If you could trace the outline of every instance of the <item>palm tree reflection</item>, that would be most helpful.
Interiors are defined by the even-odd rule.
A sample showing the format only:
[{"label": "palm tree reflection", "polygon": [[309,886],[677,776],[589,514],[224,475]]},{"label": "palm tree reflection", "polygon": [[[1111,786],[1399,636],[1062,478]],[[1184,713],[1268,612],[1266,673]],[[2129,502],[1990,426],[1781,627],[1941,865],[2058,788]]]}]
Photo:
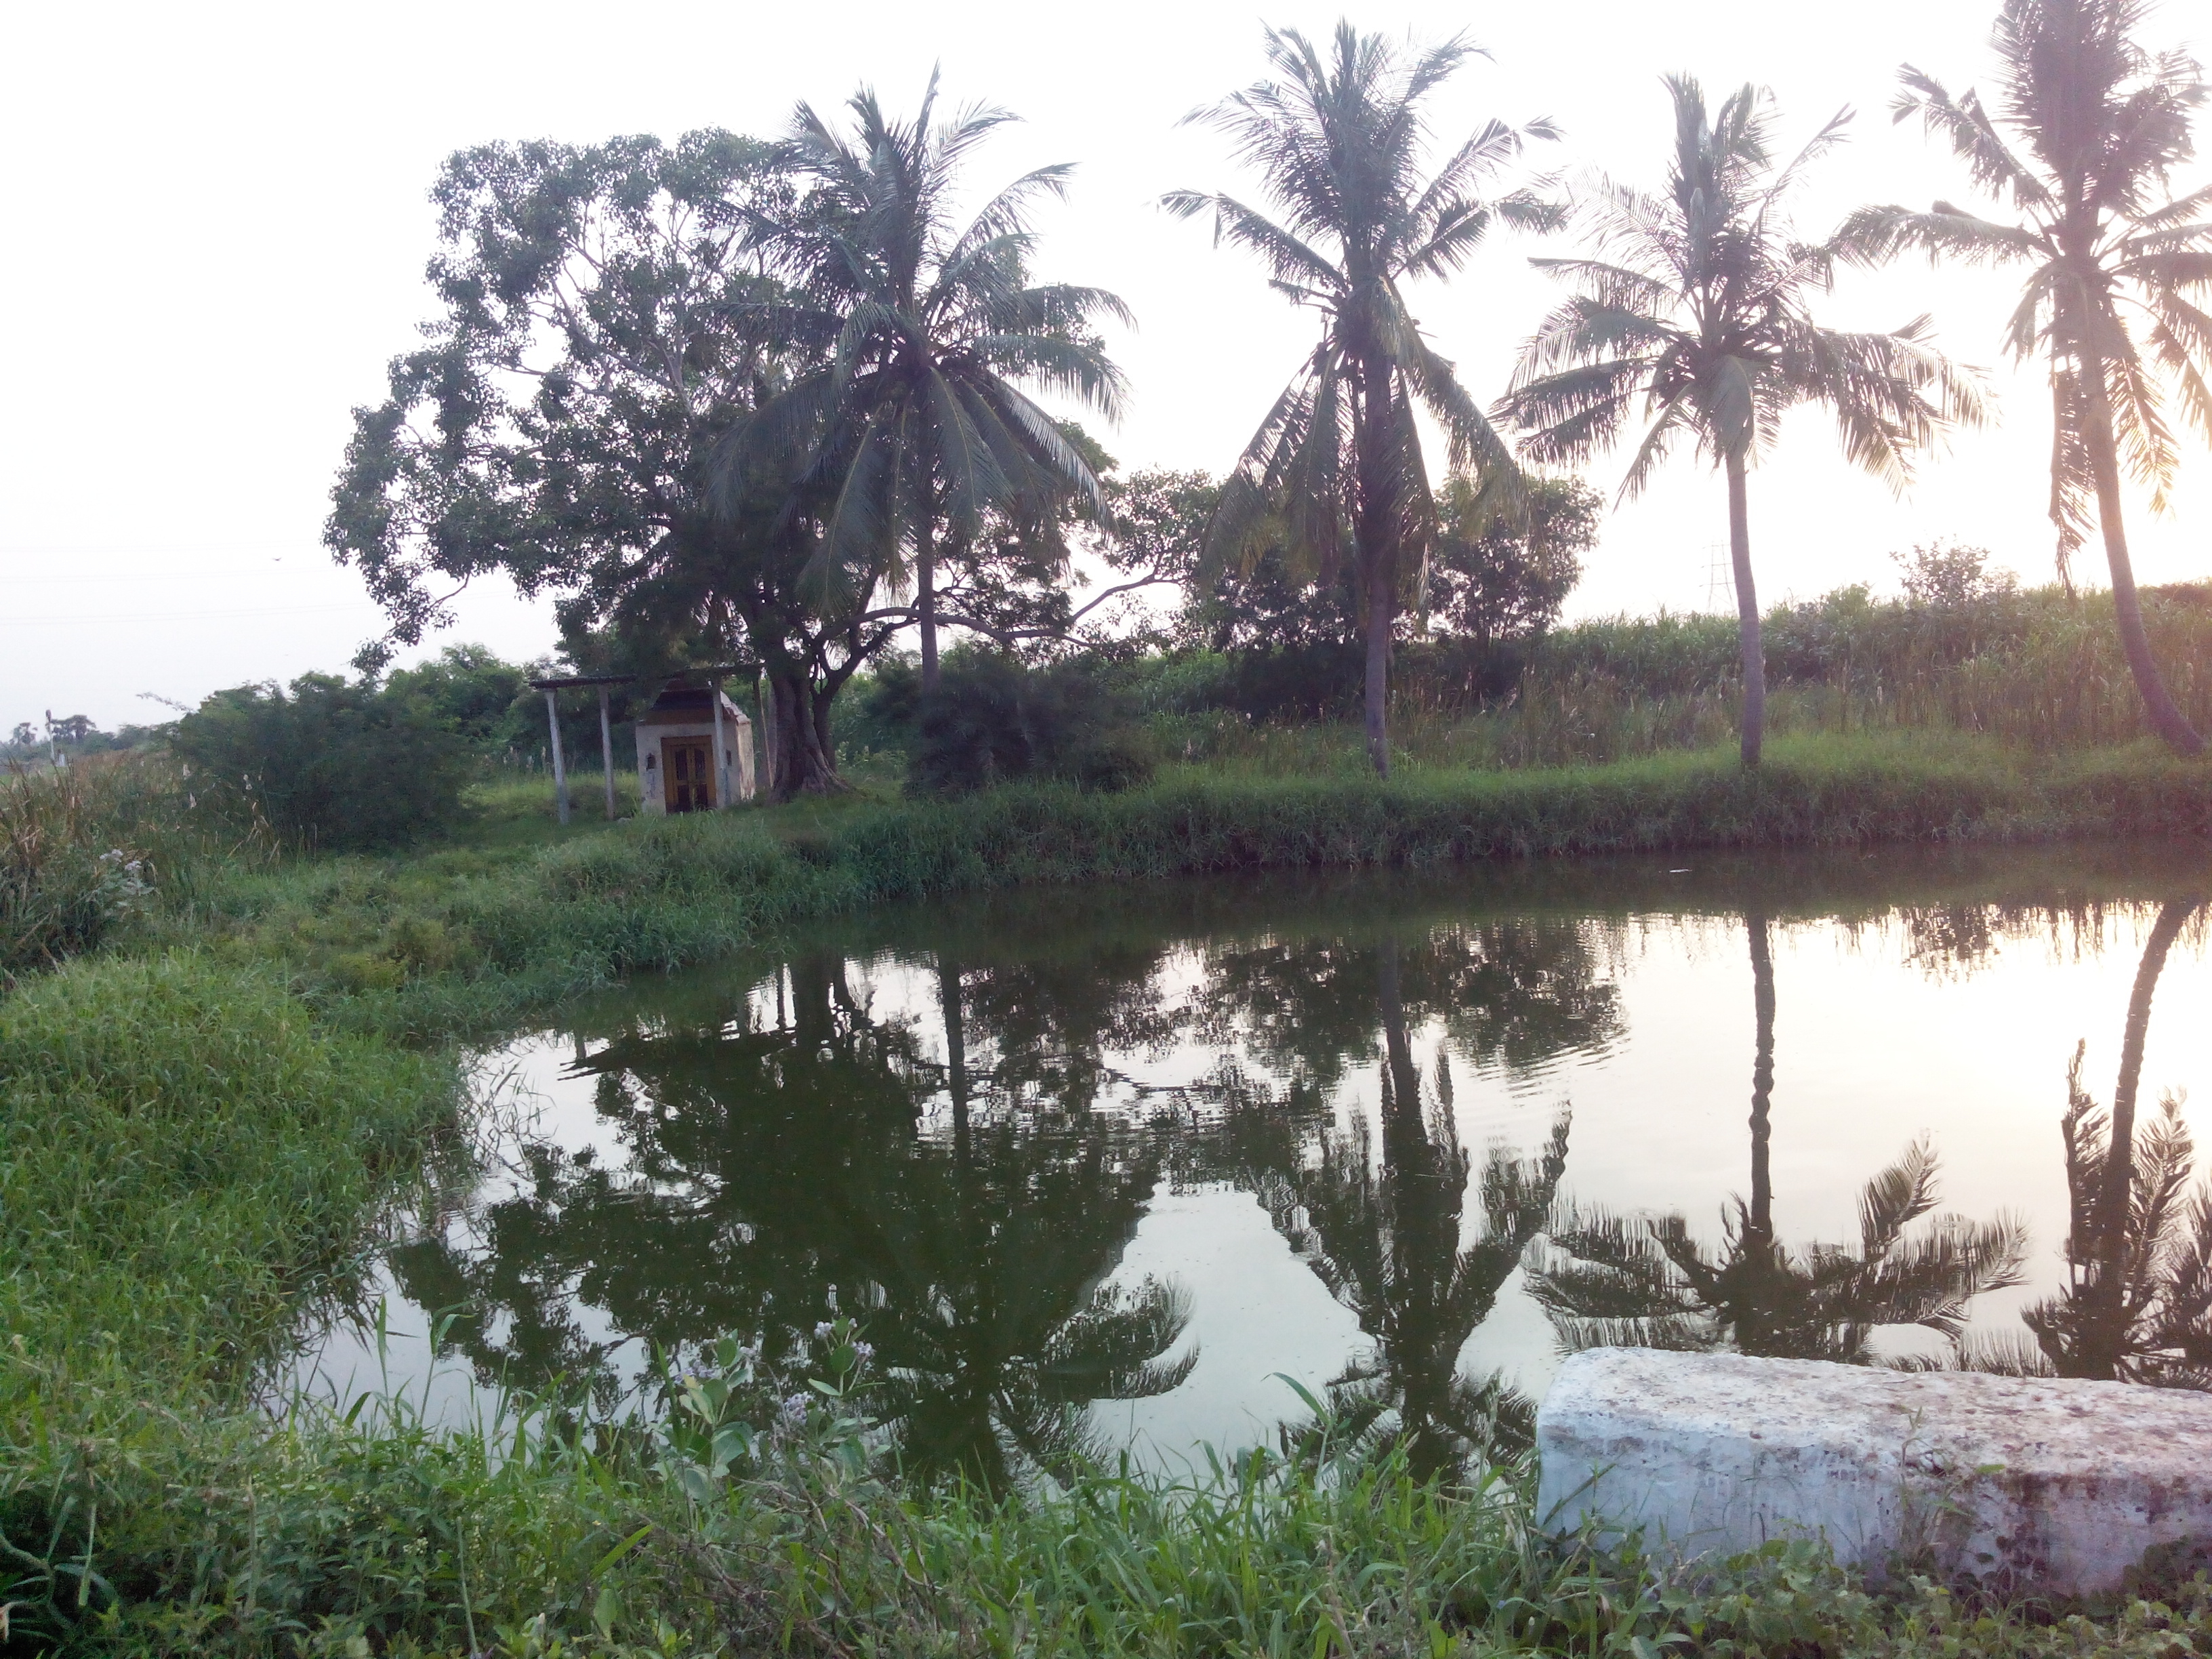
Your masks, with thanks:
[{"label": "palm tree reflection", "polygon": [[2061,1124],[2071,1211],[2065,1288],[2024,1313],[2035,1346],[1988,1344],[1972,1360],[1983,1369],[2212,1389],[2212,1182],[2189,1191],[2194,1161],[2193,1139],[2180,1116],[2181,1098],[2166,1093],[2149,1125],[2138,1131],[2136,1111],[2153,996],[2172,944],[2204,902],[2192,897],[2163,904],[2149,933],[2131,992],[2112,1106],[2109,1116],[2081,1085],[2086,1044],[2078,1046],[2067,1079],[2069,1103]]},{"label": "palm tree reflection", "polygon": [[1794,1252],[1778,1240],[1772,1213],[1771,1124],[1776,1002],[1770,919],[1760,908],[1746,914],[1753,984],[1755,1040],[1750,1133],[1750,1200],[1735,1200],[1717,1251],[1695,1238],[1681,1214],[1625,1218],[1595,1207],[1572,1212],[1555,1231],[1529,1287],[1568,1349],[1611,1345],[1703,1350],[1729,1347],[1747,1354],[1869,1364],[1877,1358],[1872,1339],[1881,1326],[1917,1325],[1956,1347],[1972,1297],[2020,1283],[2027,1239],[2021,1224],[2006,1217],[1985,1224],[1948,1215],[1915,1233],[1907,1231],[1937,1203],[1936,1155],[1919,1141],[1866,1184],[1861,1194],[1858,1246],[1814,1243]]},{"label": "palm tree reflection", "polygon": [[[1428,1476],[1527,1446],[1533,1435],[1533,1408],[1497,1375],[1477,1380],[1462,1374],[1459,1357],[1547,1217],[1566,1157],[1568,1123],[1562,1115],[1538,1157],[1520,1161],[1492,1148],[1475,1183],[1483,1224],[1472,1243],[1462,1247],[1462,1219],[1473,1163],[1458,1136],[1448,1053],[1440,1043],[1428,1090],[1414,1061],[1403,992],[1400,945],[1392,936],[1372,957],[1384,1051],[1380,1079],[1381,1158],[1376,1158],[1364,1117],[1348,1132],[1323,1132],[1317,1161],[1281,1167],[1260,1187],[1272,1218],[1334,1297],[1353,1313],[1373,1346],[1329,1384],[1332,1433],[1378,1450],[1402,1443],[1417,1473]],[[1319,1425],[1298,1425],[1286,1432],[1310,1443]]]}]

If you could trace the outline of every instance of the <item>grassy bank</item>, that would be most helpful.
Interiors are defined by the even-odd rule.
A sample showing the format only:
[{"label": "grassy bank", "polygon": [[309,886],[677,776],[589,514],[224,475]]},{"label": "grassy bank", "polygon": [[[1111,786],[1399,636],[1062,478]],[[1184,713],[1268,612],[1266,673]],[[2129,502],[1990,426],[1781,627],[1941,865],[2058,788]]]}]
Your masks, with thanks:
[{"label": "grassy bank", "polygon": [[1146,787],[1112,795],[1036,787],[939,803],[870,797],[718,817],[648,821],[434,854],[412,860],[330,860],[240,877],[222,901],[174,925],[230,960],[280,962],[331,1015],[349,1024],[418,1039],[496,1028],[578,992],[723,955],[811,920],[891,902],[1025,883],[1112,882],[1229,870],[1345,865],[1424,866],[1471,860],[1671,850],[2212,835],[2212,765],[2179,762],[2149,743],[2034,760],[1987,739],[1920,733],[1781,740],[1759,772],[1746,774],[1726,750],[1662,754],[1608,765],[1504,771],[1411,766],[1389,782],[1316,767],[1299,775],[1239,766],[1172,768]]},{"label": "grassy bank", "polygon": [[176,1403],[217,1398],[245,1378],[293,1319],[301,1296],[341,1291],[359,1265],[365,1224],[422,1160],[427,1137],[453,1121],[456,1076],[450,1062],[321,1025],[273,971],[220,968],[190,954],[82,961],[0,1001],[0,1322],[14,1354],[0,1368],[0,1419],[39,1401],[59,1405],[78,1384],[117,1377],[158,1378],[164,1395]]},{"label": "grassy bank", "polygon": [[303,1295],[346,1292],[382,1214],[464,1112],[447,1048],[625,976],[707,959],[890,902],[1030,882],[1109,883],[1220,871],[1648,851],[2212,834],[2212,770],[2143,744],[2035,759],[1984,738],[1877,734],[1780,740],[1755,775],[1720,750],[1512,773],[1411,762],[1386,786],[1335,763],[1183,765],[1121,795],[1021,788],[954,802],[910,803],[878,794],[723,816],[556,827],[543,787],[509,787],[470,838],[410,857],[283,860],[203,854],[145,906],[106,915],[105,943],[0,997],[0,1595],[19,1638],[82,1652],[676,1654],[768,1648],[845,1653],[1429,1654],[1492,1650],[1653,1656],[1665,1646],[1765,1653],[2212,1651],[2212,1591],[2172,1586],[2171,1614],[2106,1609],[2095,1626],[2043,1623],[2035,1609],[1970,1608],[1925,1588],[1877,1599],[1808,1557],[1777,1555],[1693,1584],[1536,1539],[1515,1470],[1470,1492],[1417,1483],[1401,1466],[1321,1468],[1269,1461],[1181,1491],[1115,1472],[1070,1470],[1063,1488],[1009,1496],[908,1491],[879,1468],[849,1366],[828,1362],[803,1424],[781,1405],[809,1379],[744,1377],[706,1428],[750,1425],[723,1444],[641,1426],[580,1430],[550,1409],[492,1437],[428,1430],[392,1402],[306,1403],[276,1427],[251,1397]]}]

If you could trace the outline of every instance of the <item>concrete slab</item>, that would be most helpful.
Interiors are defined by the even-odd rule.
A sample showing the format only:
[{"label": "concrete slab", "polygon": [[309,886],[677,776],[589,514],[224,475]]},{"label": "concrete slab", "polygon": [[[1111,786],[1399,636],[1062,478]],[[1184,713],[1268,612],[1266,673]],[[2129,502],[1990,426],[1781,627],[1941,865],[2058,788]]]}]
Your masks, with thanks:
[{"label": "concrete slab", "polygon": [[1823,1363],[1615,1348],[1589,1351],[1568,1359],[1539,1408],[1540,1517],[1551,1530],[1572,1530],[1594,1516],[1612,1535],[1640,1525],[1648,1547],[1676,1559],[1739,1553],[1775,1537],[1824,1536],[1840,1559],[1876,1570],[1901,1554],[1925,1559],[1938,1571],[2069,1595],[2109,1589],[2154,1546],[2191,1540],[2212,1545],[2212,1395],[2104,1382],[2008,1378],[1966,1373],[1906,1373]]}]

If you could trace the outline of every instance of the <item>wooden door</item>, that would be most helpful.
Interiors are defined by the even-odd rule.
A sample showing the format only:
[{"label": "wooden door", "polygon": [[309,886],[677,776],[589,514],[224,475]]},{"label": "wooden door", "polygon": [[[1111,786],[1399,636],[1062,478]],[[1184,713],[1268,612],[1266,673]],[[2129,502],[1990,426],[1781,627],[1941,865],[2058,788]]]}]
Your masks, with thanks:
[{"label": "wooden door", "polygon": [[669,738],[663,740],[664,765],[667,794],[666,809],[670,813],[710,809],[714,805],[711,777],[712,741],[703,738]]}]

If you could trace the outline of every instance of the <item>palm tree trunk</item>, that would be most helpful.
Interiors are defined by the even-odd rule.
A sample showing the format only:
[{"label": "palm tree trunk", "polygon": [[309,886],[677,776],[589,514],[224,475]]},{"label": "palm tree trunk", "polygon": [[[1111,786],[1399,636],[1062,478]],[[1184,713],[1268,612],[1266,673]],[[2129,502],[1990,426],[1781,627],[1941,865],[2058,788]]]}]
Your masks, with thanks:
[{"label": "palm tree trunk", "polygon": [[2182,755],[2195,756],[2204,751],[2204,741],[2174,702],[2151,653],[2125,537],[2114,435],[2102,360],[2094,351],[2083,351],[2081,374],[2086,406],[2083,436],[2088,451],[2098,501],[2100,526],[2106,551],[2117,623],[2124,650],[2154,732]]},{"label": "palm tree trunk", "polygon": [[1726,461],[1730,548],[1734,586],[1738,604],[1743,684],[1741,764],[1753,768],[1759,763],[1763,742],[1765,694],[1760,616],[1750,560],[1745,459],[1741,454],[1730,453]]},{"label": "palm tree trunk", "polygon": [[2150,1248],[2156,1241],[2134,1239],[2130,1224],[2134,1168],[2133,1137],[2143,1053],[2153,996],[2172,945],[2201,899],[2168,901],[2161,908],[2147,939],[2130,995],[2113,1102],[2101,1189],[2095,1211],[2096,1266],[2089,1298],[2093,1315],[2085,1323],[2085,1334],[2096,1351],[2077,1356],[2085,1368],[2077,1374],[2109,1380],[2115,1378],[2128,1343],[2131,1314],[2126,1304],[2133,1254],[2137,1247]]},{"label": "palm tree trunk", "polygon": [[940,955],[938,963],[941,1012],[946,1044],[949,1088],[952,1104],[956,1152],[963,1168],[966,1161],[969,1134],[969,1089],[961,987],[961,971],[957,964]]},{"label": "palm tree trunk", "polygon": [[1754,987],[1755,1050],[1750,1125],[1752,1146],[1750,1228],[1765,1243],[1772,1241],[1771,1155],[1771,1105],[1774,1066],[1776,994],[1769,921],[1764,909],[1755,908],[1746,912]]},{"label": "palm tree trunk", "polygon": [[1394,627],[1396,590],[1394,569],[1377,568],[1370,578],[1366,610],[1366,653],[1364,694],[1364,726],[1368,756],[1379,778],[1387,780],[1389,774],[1389,744],[1387,727],[1387,703],[1391,637]]},{"label": "palm tree trunk", "polygon": [[918,521],[916,567],[917,606],[921,640],[921,689],[925,695],[935,691],[939,680],[939,658],[934,583],[935,548],[933,520],[927,507]]},{"label": "palm tree trunk", "polygon": [[1395,625],[1399,562],[1402,537],[1398,471],[1392,451],[1398,415],[1394,366],[1384,354],[1370,347],[1352,353],[1358,365],[1353,436],[1357,500],[1353,526],[1358,579],[1364,586],[1367,649],[1364,690],[1364,725],[1368,756],[1380,779],[1389,778],[1387,704],[1391,635]]}]

